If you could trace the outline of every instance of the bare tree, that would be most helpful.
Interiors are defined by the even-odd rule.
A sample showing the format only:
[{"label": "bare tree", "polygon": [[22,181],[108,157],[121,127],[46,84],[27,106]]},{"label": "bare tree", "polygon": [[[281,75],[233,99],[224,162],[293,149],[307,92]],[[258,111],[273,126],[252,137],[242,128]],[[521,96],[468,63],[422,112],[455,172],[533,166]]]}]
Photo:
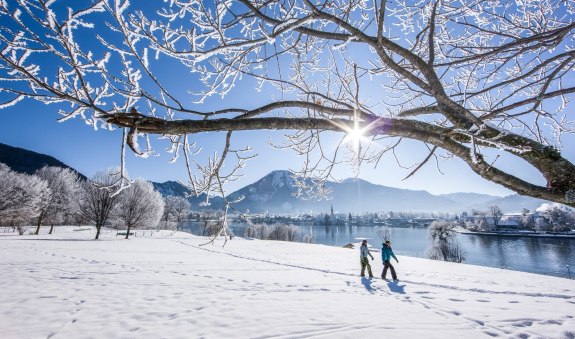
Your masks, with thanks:
[{"label": "bare tree", "polygon": [[302,242],[303,241],[305,243],[314,243],[315,239],[315,236],[312,234],[308,234],[304,235]]},{"label": "bare tree", "polygon": [[52,234],[54,223],[61,222],[64,218],[65,214],[72,211],[74,204],[73,202],[80,188],[80,180],[77,174],[71,169],[49,166],[45,166],[34,173],[39,177],[47,182],[50,192],[42,202],[41,207],[37,221],[37,225],[36,234],[38,234],[43,221],[47,218],[51,223],[49,234]]},{"label": "bare tree", "polygon": [[300,231],[298,227],[294,225],[286,225],[287,229],[286,230],[286,236],[285,240],[288,241],[293,242],[298,241],[299,238],[300,240]]},{"label": "bare tree", "polygon": [[111,169],[104,171],[100,171],[93,175],[91,180],[83,183],[79,198],[76,200],[78,212],[82,217],[95,223],[96,231],[95,239],[99,238],[101,227],[105,225],[118,202],[118,196],[114,194],[115,188],[118,183],[119,177],[117,169]]},{"label": "bare tree", "polygon": [[164,202],[159,192],[155,191],[152,184],[143,180],[137,180],[120,194],[118,203],[116,216],[126,224],[127,228],[125,239],[128,239],[131,229],[138,226],[142,227],[144,226],[155,227],[162,217],[164,209]]},{"label": "bare tree", "polygon": [[15,226],[20,223],[24,222],[28,222],[30,218],[34,218],[39,215],[43,201],[47,200],[51,193],[48,183],[37,176],[17,173],[4,164],[0,162],[0,219],[9,224]]},{"label": "bare tree", "polygon": [[428,249],[426,253],[427,258],[434,260],[441,260],[445,261],[461,263],[465,261],[465,252],[461,246],[459,242],[451,240],[441,246],[435,245]]},{"label": "bare tree", "polygon": [[176,197],[173,203],[173,211],[175,219],[178,223],[182,222],[188,215],[190,213],[191,209],[191,205],[188,199],[187,199],[183,197]]},{"label": "bare tree", "polygon": [[[220,220],[213,220],[207,221],[206,225],[204,229],[203,235],[210,237],[216,237],[220,235],[220,234],[224,232],[228,235],[232,235],[233,233],[229,225],[224,224],[224,220],[222,219],[218,219]],[[209,243],[212,241],[208,242]]]},{"label": "bare tree", "polygon": [[499,222],[501,219],[503,215],[503,213],[499,207],[500,206],[495,205],[491,205],[490,207],[489,205],[489,213],[493,221],[493,225],[495,230],[497,230],[499,226]]},{"label": "bare tree", "polygon": [[207,209],[209,210],[205,210],[200,213],[200,220],[203,221],[204,225],[202,233],[202,236],[207,235],[209,236],[210,234],[208,231],[208,227],[211,222],[215,222],[220,221],[223,217],[221,211]]},{"label": "bare tree", "polygon": [[[103,122],[125,128],[125,142],[139,155],[151,150],[138,148],[138,138],[152,134],[167,136],[173,143],[175,157],[183,150],[193,191],[224,194],[225,183],[237,178],[252,149],[231,137],[244,130],[294,130],[279,147],[291,148],[305,159],[298,173],[313,180],[320,192],[336,164],[347,163],[358,171],[363,163],[379,164],[386,154],[399,155],[406,139],[417,140],[428,155],[409,166],[408,178],[428,163],[444,158],[460,158],[479,176],[522,194],[575,206],[575,164],[561,153],[562,137],[575,131],[574,122],[566,107],[575,94],[573,75],[575,67],[573,1],[548,0],[532,1],[378,1],[240,0],[233,2],[218,0],[208,6],[201,0],[156,3],[100,0],[85,6],[75,1],[68,10],[58,1],[18,0],[0,2],[0,19],[4,24],[0,36],[0,88],[9,97],[0,107],[12,106],[27,98],[49,103],[68,102],[68,108],[58,104],[62,120],[78,117],[95,126]],[[218,111],[202,105],[211,95],[225,96],[240,85],[253,82],[253,93],[265,89],[273,100],[250,107],[238,107],[231,103]],[[205,164],[194,163],[192,156],[195,132],[226,132],[223,152],[216,154]],[[544,184],[520,178],[522,170],[499,167],[498,158],[520,158],[546,179]],[[168,67],[196,79],[192,93],[177,90],[181,83],[160,71]],[[302,192],[308,192],[308,180],[298,180]],[[341,138],[335,140],[331,131],[341,132]],[[226,162],[236,161],[235,165],[222,166]],[[50,63],[50,67],[41,67],[40,62]]]},{"label": "bare tree", "polygon": [[181,223],[186,215],[190,213],[190,202],[186,198],[177,196],[168,196],[164,198],[164,213],[162,219],[167,226],[170,222]]},{"label": "bare tree", "polygon": [[167,228],[171,221],[173,221],[174,211],[175,196],[168,196],[164,198],[164,212],[162,218],[162,220],[166,226]]},{"label": "bare tree", "polygon": [[391,240],[391,234],[392,232],[390,227],[387,226],[382,228],[380,226],[376,232],[378,236],[382,241],[382,243],[384,243],[388,240]]}]

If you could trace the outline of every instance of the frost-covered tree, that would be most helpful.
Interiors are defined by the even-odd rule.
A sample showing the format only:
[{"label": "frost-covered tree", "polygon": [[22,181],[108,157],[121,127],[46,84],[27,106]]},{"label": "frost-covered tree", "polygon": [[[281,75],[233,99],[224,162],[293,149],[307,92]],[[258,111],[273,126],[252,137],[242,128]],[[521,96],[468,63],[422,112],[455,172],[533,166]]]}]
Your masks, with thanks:
[{"label": "frost-covered tree", "polygon": [[473,217],[472,221],[466,223],[466,228],[475,230],[484,231],[491,231],[495,230],[493,222],[488,222],[487,217],[488,212],[480,210],[473,209],[471,213]]},{"label": "frost-covered tree", "polygon": [[250,238],[254,238],[263,240],[268,238],[270,231],[269,227],[267,225],[263,224],[251,224],[245,229],[244,234],[244,236]]},{"label": "frost-covered tree", "polygon": [[225,231],[227,235],[229,235],[233,234],[231,229],[229,225],[225,225],[223,219],[221,220],[211,220],[206,223],[204,229],[203,234],[206,236],[210,237],[214,237],[218,236],[224,232]]},{"label": "frost-covered tree", "polygon": [[[293,130],[278,147],[291,148],[305,159],[298,173],[305,177],[313,177],[319,192],[337,164],[346,163],[359,170],[363,163],[380,164],[392,153],[398,154],[415,144],[426,152],[405,177],[415,174],[422,166],[441,158],[460,158],[478,175],[521,194],[575,206],[575,164],[562,153],[562,137],[575,131],[575,122],[569,104],[575,94],[575,1],[558,0],[519,1],[449,0],[342,1],[336,0],[217,0],[210,2],[195,0],[155,2],[111,0],[73,1],[14,0],[0,2],[0,77],[3,108],[27,100],[39,100],[59,111],[62,121],[77,117],[96,127],[106,123],[124,128],[126,141],[136,154],[148,154],[138,146],[138,136],[161,135],[171,139],[175,156],[183,151],[190,173],[190,185],[195,192],[224,193],[225,183],[236,179],[252,149],[234,137],[246,130]],[[204,164],[190,164],[197,132],[223,132],[223,148]],[[522,177],[523,168],[508,168],[501,159],[519,158],[546,180],[528,181]],[[253,102],[239,104],[227,100],[226,96],[241,87]],[[205,105],[209,97],[218,95],[224,100],[221,110]],[[303,193],[310,181],[298,180]],[[182,84],[190,84],[191,91],[181,91]]]},{"label": "frost-covered tree", "polygon": [[575,216],[573,212],[555,206],[547,211],[548,221],[550,226],[550,230],[557,232],[566,232],[571,230],[575,225]]},{"label": "frost-covered tree", "polygon": [[164,201],[160,193],[156,191],[151,183],[143,180],[137,180],[120,193],[117,209],[116,217],[126,225],[127,229],[125,238],[128,239],[131,229],[137,227],[156,227],[158,224],[164,212]]},{"label": "frost-covered tree", "polygon": [[551,226],[549,222],[546,218],[542,217],[535,219],[535,229],[539,231],[549,231],[551,230]]},{"label": "frost-covered tree", "polygon": [[181,223],[184,219],[190,212],[191,205],[188,199],[178,196],[168,196],[164,198],[164,212],[162,218],[163,222],[167,225],[171,223]]},{"label": "frost-covered tree", "polygon": [[534,230],[535,228],[535,219],[533,215],[529,209],[524,208],[522,211],[520,222],[521,226],[529,230]]},{"label": "frost-covered tree", "polygon": [[41,203],[37,222],[36,234],[39,234],[40,227],[44,221],[49,220],[51,224],[49,234],[52,234],[54,223],[61,222],[64,218],[66,213],[71,213],[75,205],[73,200],[77,199],[77,194],[80,188],[80,179],[77,174],[69,168],[65,168],[49,166],[46,166],[36,171],[35,175],[47,182],[49,190],[50,190]]},{"label": "frost-covered tree", "polygon": [[433,221],[429,227],[429,233],[432,240],[432,247],[427,250],[427,257],[434,260],[439,260],[462,263],[465,259],[464,252],[456,237],[456,233],[453,229],[455,225],[443,220],[438,221]]},{"label": "frost-covered tree", "polygon": [[104,171],[100,171],[94,174],[89,181],[83,182],[78,199],[76,199],[78,212],[82,217],[95,223],[96,231],[95,239],[99,238],[101,227],[106,224],[118,202],[118,196],[115,188],[121,180],[118,169],[111,169]]},{"label": "frost-covered tree", "polygon": [[200,219],[203,223],[203,228],[202,235],[207,235],[209,234],[208,229],[208,227],[211,222],[215,222],[220,220],[223,219],[222,212],[219,210],[213,210],[209,209],[207,210],[203,210],[200,214]]},{"label": "frost-covered tree", "polygon": [[183,197],[175,197],[172,208],[173,208],[173,215],[176,222],[182,222],[190,212],[191,210],[191,205],[188,199],[187,199]]},{"label": "frost-covered tree", "polygon": [[164,197],[164,212],[162,217],[162,221],[167,225],[169,222],[173,221],[174,211],[174,204],[175,196],[166,196],[168,197]]},{"label": "frost-covered tree", "polygon": [[0,220],[11,225],[16,225],[23,222],[27,222],[33,218],[37,217],[40,212],[42,204],[51,194],[51,192],[47,182],[34,175],[23,174],[12,171],[7,165],[0,163]]},{"label": "frost-covered tree", "polygon": [[293,225],[277,224],[270,227],[268,234],[267,239],[271,240],[290,241],[295,242],[299,237],[299,229]]}]

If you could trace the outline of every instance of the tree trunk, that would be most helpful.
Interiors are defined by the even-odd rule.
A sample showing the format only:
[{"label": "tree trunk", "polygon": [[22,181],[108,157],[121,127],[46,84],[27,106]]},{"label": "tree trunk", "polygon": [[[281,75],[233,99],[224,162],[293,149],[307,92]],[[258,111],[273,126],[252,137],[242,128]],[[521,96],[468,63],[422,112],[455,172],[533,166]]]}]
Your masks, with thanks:
[{"label": "tree trunk", "polygon": [[49,234],[51,235],[53,231],[54,227],[54,226],[52,223],[50,229]]},{"label": "tree trunk", "polygon": [[130,232],[131,226],[130,224],[126,225],[128,226],[127,229],[125,239],[128,239]]},{"label": "tree trunk", "polygon": [[97,232],[95,238],[97,241],[99,238],[101,227],[101,225],[96,225],[96,228]]},{"label": "tree trunk", "polygon": [[42,215],[38,217],[37,226],[37,228],[35,232],[35,235],[39,235],[39,231],[42,223],[43,216]]}]

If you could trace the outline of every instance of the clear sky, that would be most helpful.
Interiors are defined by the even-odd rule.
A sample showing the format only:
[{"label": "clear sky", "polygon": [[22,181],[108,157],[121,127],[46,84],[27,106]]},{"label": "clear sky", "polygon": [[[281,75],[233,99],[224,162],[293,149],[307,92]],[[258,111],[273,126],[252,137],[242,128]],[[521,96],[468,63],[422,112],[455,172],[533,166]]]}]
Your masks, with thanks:
[{"label": "clear sky", "polygon": [[[96,130],[79,119],[72,119],[62,123],[58,122],[57,106],[46,106],[36,102],[24,101],[0,111],[0,142],[53,156],[88,176],[99,170],[119,165],[120,161],[121,131]],[[497,195],[509,195],[513,192],[481,178],[470,170],[464,162],[458,159],[445,160],[439,163],[439,170],[432,160],[416,174],[407,180],[402,180],[412,170],[399,167],[391,153],[380,161],[377,169],[370,165],[363,166],[359,177],[373,183],[394,187],[428,191],[434,194],[461,192],[473,192]],[[237,148],[250,145],[259,156],[249,162],[243,170],[244,178],[228,186],[228,193],[257,180],[273,170],[286,169],[300,170],[304,160],[297,157],[295,153],[270,147],[268,143],[270,137],[279,144],[282,132],[236,132],[233,137]],[[158,182],[170,180],[187,181],[183,156],[175,163],[170,163],[171,155],[164,151],[170,145],[164,140],[158,140],[158,136],[151,136],[153,146],[158,155],[146,159],[138,158],[128,148],[127,153],[127,171],[132,178],[142,178]],[[253,108],[264,102],[269,103],[275,99],[264,92],[256,92],[248,81],[238,86],[224,99],[214,97],[200,109],[213,109],[227,106]],[[500,158],[496,164],[503,169],[511,169],[512,173],[537,184],[543,184],[544,180],[537,172],[530,170],[529,166],[514,159]],[[194,87],[194,78],[184,76],[180,69],[164,67],[161,72],[181,98],[186,92]],[[422,144],[408,141],[397,155],[403,166],[413,166],[427,157],[427,150]],[[203,158],[222,148],[223,133],[195,134],[191,141],[196,141],[204,148],[198,158]],[[571,161],[575,161],[575,137],[564,139],[563,155]],[[352,170],[341,168],[335,173],[339,180],[353,175]],[[55,67],[45,62],[42,67],[49,69]],[[575,109],[572,103],[569,110]]]}]

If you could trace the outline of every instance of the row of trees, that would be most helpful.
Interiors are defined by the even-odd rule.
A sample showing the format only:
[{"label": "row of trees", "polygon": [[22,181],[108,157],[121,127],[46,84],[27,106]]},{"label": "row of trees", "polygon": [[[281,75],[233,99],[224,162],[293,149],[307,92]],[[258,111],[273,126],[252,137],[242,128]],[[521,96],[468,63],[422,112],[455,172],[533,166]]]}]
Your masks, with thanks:
[{"label": "row of trees", "polygon": [[313,243],[314,239],[314,236],[310,234],[305,235],[302,237],[300,233],[299,228],[293,225],[279,224],[271,226],[268,226],[264,224],[251,224],[245,229],[244,234],[245,237],[254,238],[264,240],[269,240],[290,241],[294,242],[300,239],[305,243]]},{"label": "row of trees", "polygon": [[[568,232],[575,226],[575,212],[567,208],[561,208],[558,206],[551,206],[543,210],[534,212],[524,208],[519,216],[514,216],[519,228],[535,231],[560,232]],[[459,225],[469,230],[478,231],[494,231],[499,228],[501,220],[505,217],[498,206],[490,206],[489,210],[485,211],[475,210],[471,211],[471,217],[463,216]]]},{"label": "row of trees", "polygon": [[[32,175],[17,173],[4,164],[0,164],[0,224],[16,227],[31,223],[36,225],[35,234],[39,234],[42,225],[51,225],[49,233],[52,233],[54,225],[66,223],[77,224],[94,224],[96,228],[96,238],[98,240],[102,226],[109,224],[126,227],[126,238],[128,238],[132,229],[136,227],[147,228],[157,227],[160,222],[166,227],[173,223],[181,222],[190,210],[190,204],[185,198],[170,196],[164,199],[159,192],[155,191],[152,184],[143,180],[136,180],[123,190],[118,191],[116,187],[120,179],[120,173],[116,170],[99,171],[88,181],[81,180],[77,173],[69,169],[57,167],[43,167]],[[22,234],[25,228],[20,227]]]},{"label": "row of trees", "polygon": [[48,223],[52,225],[69,220],[73,213],[73,202],[81,188],[79,176],[71,170],[57,167],[45,167],[39,170],[33,175],[23,174],[12,171],[9,167],[4,164],[0,163],[0,223],[15,226],[32,222],[37,225],[36,234],[38,234],[40,226],[44,223]]}]

